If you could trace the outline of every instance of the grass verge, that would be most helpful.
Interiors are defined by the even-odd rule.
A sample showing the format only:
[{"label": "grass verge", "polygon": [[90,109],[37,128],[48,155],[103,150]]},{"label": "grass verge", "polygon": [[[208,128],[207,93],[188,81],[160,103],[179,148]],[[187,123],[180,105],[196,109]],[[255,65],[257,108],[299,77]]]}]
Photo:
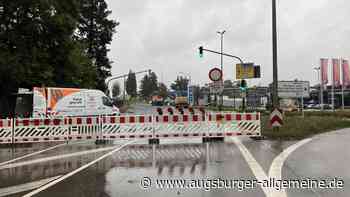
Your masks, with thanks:
[{"label": "grass verge", "polygon": [[327,115],[321,114],[316,115],[312,115],[308,114],[303,119],[301,116],[291,115],[286,115],[284,118],[284,125],[277,131],[272,131],[272,128],[268,126],[269,116],[264,115],[261,120],[262,128],[262,135],[274,139],[279,139],[288,140],[297,139],[301,139],[322,133],[339,129],[346,128],[350,127],[350,120],[346,116],[342,116],[336,113]]}]

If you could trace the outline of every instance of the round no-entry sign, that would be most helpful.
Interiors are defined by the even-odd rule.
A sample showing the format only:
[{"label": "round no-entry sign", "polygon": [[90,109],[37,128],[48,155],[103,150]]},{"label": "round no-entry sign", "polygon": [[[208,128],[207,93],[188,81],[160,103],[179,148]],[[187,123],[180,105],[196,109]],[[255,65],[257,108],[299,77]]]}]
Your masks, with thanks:
[{"label": "round no-entry sign", "polygon": [[221,69],[217,68],[214,68],[209,71],[209,76],[210,80],[215,82],[216,81],[220,81],[222,78],[222,73]]}]

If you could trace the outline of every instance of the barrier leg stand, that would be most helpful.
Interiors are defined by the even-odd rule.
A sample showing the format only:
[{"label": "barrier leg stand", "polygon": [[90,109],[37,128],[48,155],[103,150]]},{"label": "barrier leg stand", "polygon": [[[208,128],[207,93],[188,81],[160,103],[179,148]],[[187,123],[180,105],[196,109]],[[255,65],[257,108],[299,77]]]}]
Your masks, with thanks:
[{"label": "barrier leg stand", "polygon": [[156,131],[155,124],[155,116],[152,116],[152,125],[153,129],[152,134],[152,138],[148,139],[148,144],[158,144],[160,143],[159,138],[156,138],[156,133],[155,129]]},{"label": "barrier leg stand", "polygon": [[202,137],[202,143],[206,143],[209,142],[210,125],[209,118],[206,117],[209,115],[205,114],[204,117],[205,118],[203,124],[206,125],[206,126],[205,135],[206,133],[205,137]]},{"label": "barrier leg stand", "polygon": [[15,118],[12,118],[10,122],[11,122],[11,145],[12,153],[14,153],[15,143]]},{"label": "barrier leg stand", "polygon": [[222,125],[224,124],[222,120],[225,117],[221,115],[220,121],[222,122],[218,123],[220,122],[215,122],[216,126],[217,124],[216,130],[220,130],[219,131],[222,135],[222,137],[218,136],[210,136],[212,135],[216,135],[217,131],[214,131],[212,134],[211,131],[210,130],[207,134],[207,137],[203,138],[203,142],[224,142],[224,135],[225,127]]},{"label": "barrier leg stand", "polygon": [[155,168],[156,166],[156,146],[154,143],[152,146],[152,167]]},{"label": "barrier leg stand", "polygon": [[100,114],[98,117],[98,128],[96,132],[96,137],[95,144],[99,145],[100,144],[106,144],[106,142],[103,138],[102,136],[103,128],[101,116]]},{"label": "barrier leg stand", "polygon": [[213,139],[213,141],[218,142],[224,142],[225,134],[225,129],[226,125],[228,122],[223,118],[225,118],[222,114],[221,119],[220,127],[219,127],[221,131],[221,137],[217,136],[211,139]]},{"label": "barrier leg stand", "polygon": [[104,115],[100,115],[99,118],[100,132],[99,131],[100,139],[101,139],[103,144],[107,144],[111,142],[110,140],[105,140],[107,139],[103,138],[103,131],[104,133],[103,128],[104,128],[103,125],[104,121],[103,123],[104,118],[105,120]]},{"label": "barrier leg stand", "polygon": [[64,131],[66,138],[66,144],[70,143],[69,142],[69,135],[70,137],[69,132],[69,125],[68,127],[69,123],[69,119],[68,119],[65,117],[63,117]]}]

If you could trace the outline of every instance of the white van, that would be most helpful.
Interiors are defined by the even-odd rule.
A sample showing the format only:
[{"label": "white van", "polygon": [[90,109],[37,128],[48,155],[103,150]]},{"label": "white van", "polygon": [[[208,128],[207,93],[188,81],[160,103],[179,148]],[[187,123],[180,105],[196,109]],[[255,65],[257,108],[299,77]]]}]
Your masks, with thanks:
[{"label": "white van", "polygon": [[79,116],[102,115],[119,115],[119,109],[115,106],[113,104],[110,98],[105,95],[102,91],[93,89],[62,88],[52,87],[45,88],[33,87],[33,117],[54,116]]}]

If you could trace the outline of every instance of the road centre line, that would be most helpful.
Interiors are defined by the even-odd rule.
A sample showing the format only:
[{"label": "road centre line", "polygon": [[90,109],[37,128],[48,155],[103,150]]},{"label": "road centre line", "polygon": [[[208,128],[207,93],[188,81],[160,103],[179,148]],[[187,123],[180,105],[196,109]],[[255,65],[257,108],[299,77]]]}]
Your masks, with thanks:
[{"label": "road centre line", "polygon": [[[268,178],[268,177],[261,166],[256,160],[246,147],[243,144],[239,138],[235,137],[231,138],[236,145],[239,149],[249,166],[257,180],[260,181],[267,180]],[[270,190],[269,192],[269,188],[262,187],[263,193],[264,191],[265,196],[269,196]]]},{"label": "road centre line", "polygon": [[[282,170],[284,163],[290,154],[300,147],[301,146],[311,141],[313,139],[309,138],[300,141],[290,146],[281,153],[276,157],[274,159],[270,167],[269,172],[269,177],[272,177],[276,179],[277,180],[282,180]],[[285,195],[280,195],[280,193],[274,192],[271,195],[271,197],[285,197],[287,196],[285,190],[286,189],[281,188],[281,192]]]},{"label": "road centre line", "polygon": [[[264,180],[268,180],[270,178],[274,178],[277,180],[281,180],[282,178],[282,168],[284,163],[290,154],[298,148],[303,145],[311,141],[312,139],[310,138],[302,140],[289,147],[283,151],[276,157],[274,159],[270,167],[268,175],[266,175],[266,174],[261,166],[256,160],[246,147],[244,145],[239,138],[235,137],[231,138],[236,145],[238,147],[253,173],[257,180],[263,182]],[[265,196],[270,197],[287,197],[286,191],[284,189],[278,190],[274,188],[272,188],[262,187],[262,189],[265,194]]]},{"label": "road centre line", "polygon": [[96,163],[110,156],[116,152],[129,145],[137,141],[138,140],[135,140],[128,142],[119,147],[118,147],[111,151],[98,158],[79,168],[65,175],[64,175],[57,179],[41,187],[36,189],[29,193],[23,196],[24,197],[30,197],[35,195],[49,188],[66,179],[74,175]]}]

